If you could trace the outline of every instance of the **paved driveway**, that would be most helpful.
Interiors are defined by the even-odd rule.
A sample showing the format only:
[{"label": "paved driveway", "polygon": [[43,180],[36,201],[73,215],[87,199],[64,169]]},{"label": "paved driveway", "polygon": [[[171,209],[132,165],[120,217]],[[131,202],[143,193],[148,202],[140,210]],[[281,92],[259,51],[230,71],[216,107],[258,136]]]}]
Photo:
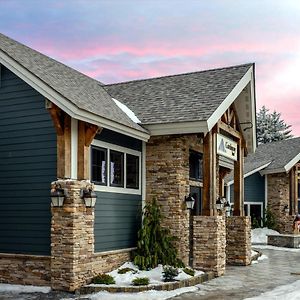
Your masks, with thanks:
[{"label": "paved driveway", "polygon": [[[247,267],[227,267],[225,276],[220,277],[199,286],[200,288],[198,292],[188,293],[172,298],[174,300],[190,300],[194,299],[209,300],[215,299],[220,300],[225,299],[236,300],[256,296],[262,293],[273,289],[280,285],[288,284],[300,279],[300,275],[291,275],[291,272],[300,272],[300,252],[294,252],[271,250],[261,250],[269,258]],[[300,290],[299,292],[299,300],[300,298]]]},{"label": "paved driveway", "polygon": [[[263,253],[269,258],[258,263],[247,267],[228,267],[224,276],[215,279],[199,286],[199,290],[192,293],[188,293],[172,298],[174,300],[192,300],[196,299],[203,300],[236,300],[254,296],[275,288],[280,285],[288,284],[300,279],[300,275],[291,275],[291,272],[300,272],[300,252],[293,252],[270,250],[263,250]],[[73,299],[79,299],[83,300],[84,296],[79,297],[65,293],[56,293],[52,292],[47,294],[37,293],[28,294],[24,293],[20,294],[0,293],[0,300],[46,300]],[[121,296],[116,294],[116,299],[122,300]]]}]

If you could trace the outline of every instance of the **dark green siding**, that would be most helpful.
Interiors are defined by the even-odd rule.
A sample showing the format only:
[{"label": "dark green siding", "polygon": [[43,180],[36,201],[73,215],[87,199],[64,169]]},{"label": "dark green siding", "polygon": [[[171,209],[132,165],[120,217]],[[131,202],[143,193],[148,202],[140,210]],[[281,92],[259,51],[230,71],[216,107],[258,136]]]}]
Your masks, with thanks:
[{"label": "dark green siding", "polygon": [[110,143],[124,147],[139,151],[142,151],[142,142],[139,140],[121,134],[107,129],[103,129],[101,133],[95,136],[97,137],[94,138],[105,142]]},{"label": "dark green siding", "polygon": [[[265,199],[265,177],[261,176],[259,172],[257,172],[245,178],[244,185],[245,194],[244,198],[244,202],[257,202],[264,203]],[[230,185],[230,197],[232,204],[233,202],[234,195],[234,191],[233,189],[234,185]]]},{"label": "dark green siding", "polygon": [[56,180],[56,134],[49,114],[45,108],[45,98],[7,69],[1,66],[0,105],[0,252],[48,255],[50,254],[50,224],[51,218],[49,193],[51,181]]},{"label": "dark green siding", "polygon": [[117,193],[101,192],[97,192],[97,201],[95,211],[95,227],[94,231],[95,235],[95,252],[99,252],[132,247],[136,247],[137,236],[137,232],[141,224],[141,195],[132,195]]}]

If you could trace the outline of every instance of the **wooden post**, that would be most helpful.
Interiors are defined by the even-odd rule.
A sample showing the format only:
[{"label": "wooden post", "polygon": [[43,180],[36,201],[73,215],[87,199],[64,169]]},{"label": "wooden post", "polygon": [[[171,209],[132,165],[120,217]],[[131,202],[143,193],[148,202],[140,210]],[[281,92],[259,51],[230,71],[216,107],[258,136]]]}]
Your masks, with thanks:
[{"label": "wooden post", "polygon": [[298,170],[297,166],[294,166],[290,171],[290,209],[289,211],[291,215],[298,213],[298,174]]},{"label": "wooden post", "polygon": [[244,164],[244,150],[241,139],[238,142],[238,160],[234,162],[234,208],[233,215],[236,216],[243,216],[244,214],[244,174],[243,170]]},{"label": "wooden post", "polygon": [[214,216],[216,213],[215,209],[216,203],[216,162],[216,137],[215,133],[208,132],[204,138],[203,157],[203,205],[202,214],[208,216]]},{"label": "wooden post", "polygon": [[78,121],[78,151],[77,174],[78,180],[90,179],[89,178],[89,161],[90,157],[89,152],[89,147],[92,141],[99,130],[98,126],[94,125],[82,121]]},{"label": "wooden post", "polygon": [[68,115],[55,105],[49,102],[47,104],[49,112],[53,121],[56,130],[57,136],[57,178],[71,178],[71,117]]}]

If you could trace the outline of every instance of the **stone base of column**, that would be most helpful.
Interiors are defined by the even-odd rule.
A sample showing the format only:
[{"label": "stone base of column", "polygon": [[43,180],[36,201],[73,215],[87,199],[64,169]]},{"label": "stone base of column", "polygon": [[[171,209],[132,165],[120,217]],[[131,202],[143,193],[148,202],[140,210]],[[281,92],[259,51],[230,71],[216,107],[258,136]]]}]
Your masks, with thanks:
[{"label": "stone base of column", "polygon": [[193,267],[196,269],[206,271],[213,271],[215,274],[215,276],[219,276],[223,275],[225,271],[226,259],[225,249],[226,241],[226,235],[225,218],[221,216],[195,216],[193,222]]},{"label": "stone base of column", "polygon": [[251,264],[251,221],[250,217],[246,216],[232,216],[226,218],[226,263],[229,265],[241,265],[245,266]]}]

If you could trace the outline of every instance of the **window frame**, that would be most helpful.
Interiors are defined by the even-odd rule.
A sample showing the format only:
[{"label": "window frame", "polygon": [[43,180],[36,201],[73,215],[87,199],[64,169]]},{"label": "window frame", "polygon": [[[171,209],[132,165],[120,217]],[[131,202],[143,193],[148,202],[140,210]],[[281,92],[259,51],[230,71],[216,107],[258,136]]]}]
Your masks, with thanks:
[{"label": "window frame", "polygon": [[[200,152],[190,149],[189,152],[189,180],[199,182],[203,182],[203,153],[201,152]],[[202,164],[200,165],[199,166],[199,173],[201,170],[200,176],[201,174],[200,178],[191,177],[191,169],[190,158],[192,153],[192,155],[196,155],[200,157],[201,157]]]},{"label": "window frame", "polygon": [[[142,193],[142,155],[141,151],[135,150],[128,148],[109,143],[93,139],[92,146],[103,148],[107,150],[107,165],[106,172],[107,180],[106,185],[100,185],[94,182],[95,187],[95,191],[107,192],[116,193],[130,194],[141,195]],[[117,151],[123,153],[124,157],[123,166],[123,187],[111,186],[110,183],[110,151]],[[138,170],[139,174],[138,175],[138,188],[126,188],[127,178],[127,154],[137,156],[139,165]],[[91,161],[89,164],[89,169],[90,179],[92,183],[92,174]]]}]

